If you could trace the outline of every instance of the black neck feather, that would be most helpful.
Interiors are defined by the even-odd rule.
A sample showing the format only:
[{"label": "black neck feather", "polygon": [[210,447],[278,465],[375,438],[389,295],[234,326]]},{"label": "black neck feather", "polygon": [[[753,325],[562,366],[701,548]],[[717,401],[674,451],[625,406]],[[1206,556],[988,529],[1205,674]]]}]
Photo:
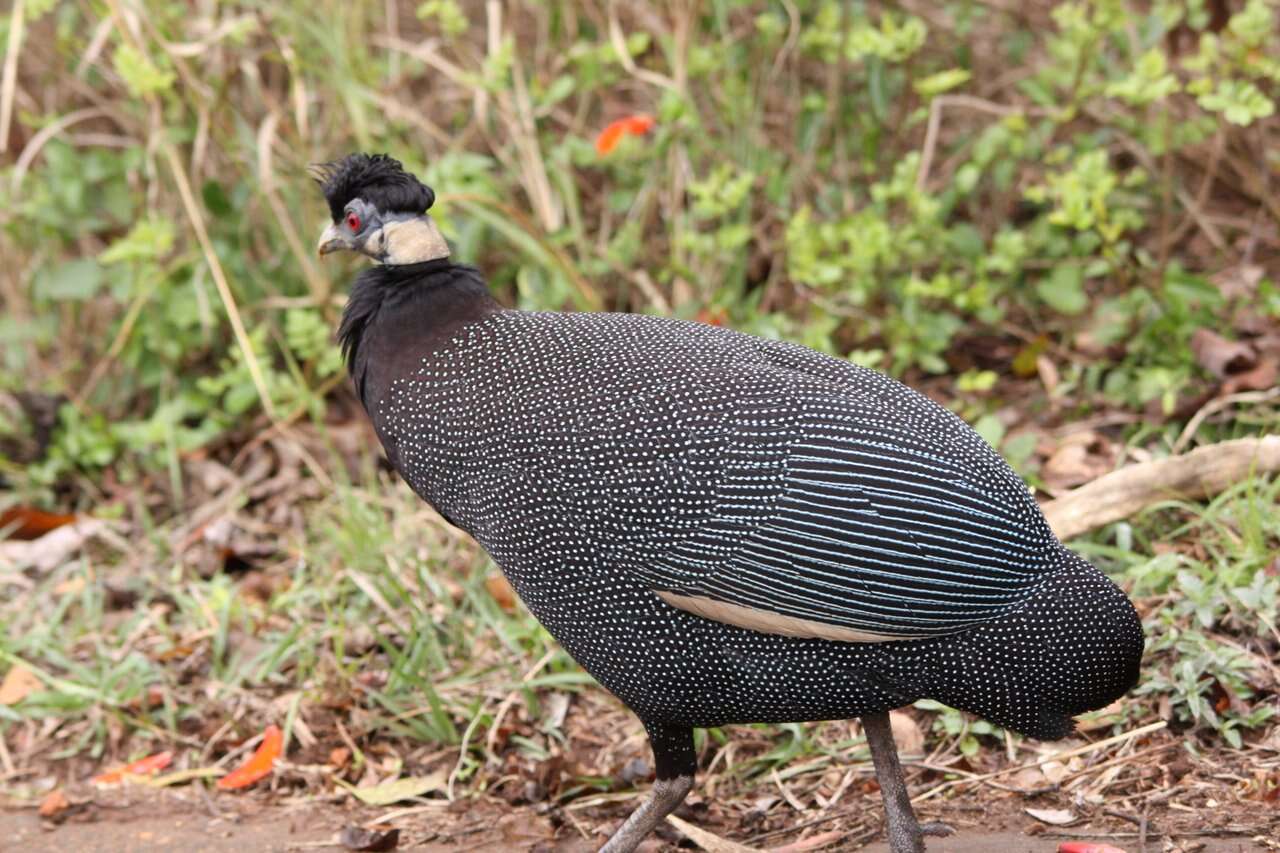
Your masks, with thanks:
[{"label": "black neck feather", "polygon": [[361,398],[365,400],[365,386],[369,370],[378,366],[375,362],[396,362],[412,353],[419,357],[432,349],[461,324],[477,320],[501,307],[491,297],[482,275],[473,267],[454,263],[446,258],[413,264],[374,266],[361,273],[352,288],[338,331],[338,336],[347,365]]}]

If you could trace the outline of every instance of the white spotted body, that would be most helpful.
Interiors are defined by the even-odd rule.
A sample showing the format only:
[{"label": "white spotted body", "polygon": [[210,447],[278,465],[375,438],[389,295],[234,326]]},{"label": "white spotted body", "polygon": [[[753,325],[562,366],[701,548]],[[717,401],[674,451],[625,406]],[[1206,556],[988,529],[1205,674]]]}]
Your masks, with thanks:
[{"label": "white spotted body", "polygon": [[[483,544],[533,613],[585,668],[647,721],[691,725],[842,718],[893,708],[927,695],[1042,738],[1065,735],[1071,715],[1108,701],[1131,685],[1142,648],[1141,627],[1123,592],[1055,539],[1023,483],[989,446],[953,414],[888,377],[806,349],[700,324],[645,316],[501,311],[462,325],[366,403],[394,465],[418,493]],[[767,633],[701,617],[664,602],[661,592],[893,641],[847,642]]]}]

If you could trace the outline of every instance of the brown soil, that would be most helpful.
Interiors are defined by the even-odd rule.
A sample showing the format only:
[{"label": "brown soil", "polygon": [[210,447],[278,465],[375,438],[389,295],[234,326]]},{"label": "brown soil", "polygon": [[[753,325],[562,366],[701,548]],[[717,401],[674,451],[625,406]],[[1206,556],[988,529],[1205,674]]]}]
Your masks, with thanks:
[{"label": "brown soil", "polygon": [[[191,851],[195,853],[248,853],[252,851],[344,850],[335,840],[343,826],[366,824],[382,816],[401,830],[400,849],[430,851],[473,850],[554,853],[586,853],[596,849],[630,805],[620,804],[573,815],[488,800],[387,809],[361,809],[302,796],[294,801],[206,796],[197,792],[132,791],[100,793],[72,804],[59,824],[42,820],[33,809],[0,811],[0,851],[77,851],[83,853],[147,853],[154,851]],[[1132,853],[1139,849],[1131,828],[1089,825],[1073,836],[1070,830],[1047,830],[997,800],[985,813],[966,808],[963,812],[936,814],[959,828],[956,836],[928,841],[929,853],[1054,853],[1061,841],[1070,839],[1106,842]],[[1231,853],[1280,849],[1280,845],[1263,838],[1181,835],[1173,845],[1156,833],[1147,840],[1146,850]],[[866,844],[865,832],[830,832],[825,850],[861,850],[865,853],[888,853],[882,841]],[[668,825],[641,850],[658,853],[692,846]],[[705,828],[727,835],[732,828],[715,826],[711,815],[703,815]],[[762,849],[786,842],[760,841]]]}]

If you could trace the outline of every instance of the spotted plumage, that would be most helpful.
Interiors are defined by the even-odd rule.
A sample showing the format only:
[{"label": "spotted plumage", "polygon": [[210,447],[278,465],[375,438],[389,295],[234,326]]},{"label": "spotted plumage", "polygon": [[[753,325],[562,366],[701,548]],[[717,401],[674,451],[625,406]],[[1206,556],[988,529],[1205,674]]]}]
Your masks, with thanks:
[{"label": "spotted plumage", "polygon": [[[395,465],[412,488],[485,546],[531,611],[589,672],[647,720],[695,726],[851,717],[930,695],[1038,737],[1061,737],[1071,717],[1126,689],[1143,638],[1126,599],[1107,579],[1056,541],[1019,477],[952,413],[882,375],[799,347],[752,338],[723,328],[637,315],[497,312],[459,329],[377,400],[366,401]],[[666,604],[658,591],[677,591],[896,636],[911,642],[850,643],[766,634],[713,622]],[[1098,604],[1112,605],[1117,618],[1098,620]]]},{"label": "spotted plumage", "polygon": [[[864,717],[880,769],[884,745],[870,736],[878,715],[925,696],[1039,738],[1063,737],[1077,715],[1120,697],[1135,682],[1144,639],[1136,613],[1124,594],[1099,571],[1058,542],[1022,481],[989,446],[954,414],[886,376],[807,349],[696,323],[638,315],[523,312],[500,308],[476,270],[435,256],[366,270],[357,281],[340,331],[353,379],[389,458],[413,489],[488,550],[528,608],[582,666],[638,714],[650,735],[662,784],[606,848],[627,851],[686,794],[695,766],[691,728],[726,724]],[[905,794],[885,790],[896,851],[922,849]],[[335,215],[365,201],[358,185],[344,178]],[[332,173],[356,173],[364,161]]]}]

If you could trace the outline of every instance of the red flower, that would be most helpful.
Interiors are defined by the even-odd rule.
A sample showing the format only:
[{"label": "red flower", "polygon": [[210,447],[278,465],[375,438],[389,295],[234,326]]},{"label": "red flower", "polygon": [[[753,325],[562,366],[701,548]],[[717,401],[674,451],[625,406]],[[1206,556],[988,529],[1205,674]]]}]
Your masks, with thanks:
[{"label": "red flower", "polygon": [[596,138],[595,145],[598,154],[602,156],[606,155],[613,151],[619,143],[624,135],[643,136],[655,125],[654,117],[644,114],[635,114],[612,122],[604,128]]}]

